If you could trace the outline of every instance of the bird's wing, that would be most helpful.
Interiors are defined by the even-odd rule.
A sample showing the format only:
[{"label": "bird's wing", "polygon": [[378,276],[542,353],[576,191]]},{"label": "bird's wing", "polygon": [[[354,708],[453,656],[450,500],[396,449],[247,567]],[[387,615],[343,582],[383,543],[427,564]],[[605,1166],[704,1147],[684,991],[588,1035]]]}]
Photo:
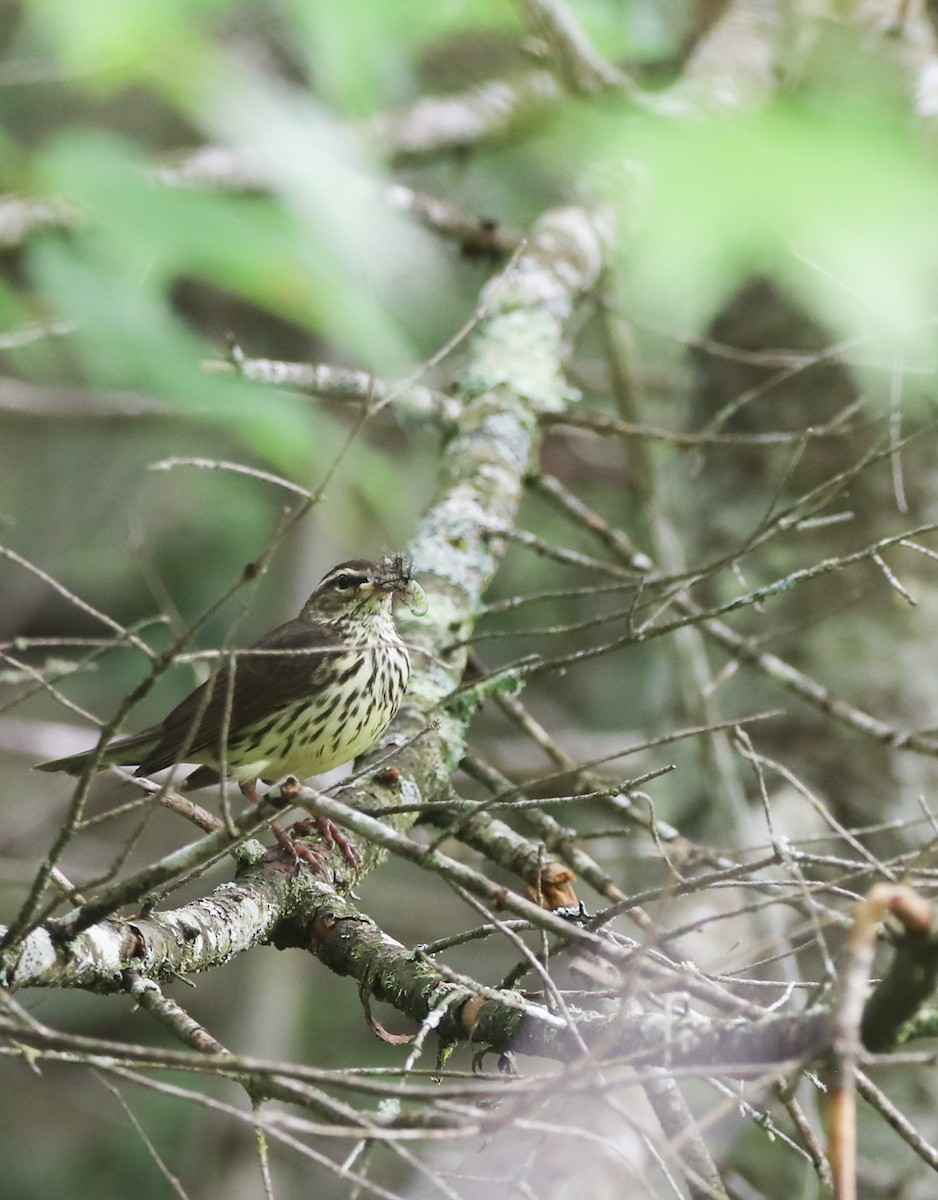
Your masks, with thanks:
[{"label": "bird's wing", "polygon": [[329,628],[293,621],[270,632],[250,649],[264,654],[236,652],[233,685],[230,664],[226,664],[171,711],[158,729],[159,740],[137,769],[136,774],[146,775],[182,761],[197,761],[203,751],[219,754],[226,731],[228,741],[247,728],[262,723],[265,717],[275,717],[283,708],[306,697],[312,699],[322,685],[335,652],[342,652],[342,645]]}]

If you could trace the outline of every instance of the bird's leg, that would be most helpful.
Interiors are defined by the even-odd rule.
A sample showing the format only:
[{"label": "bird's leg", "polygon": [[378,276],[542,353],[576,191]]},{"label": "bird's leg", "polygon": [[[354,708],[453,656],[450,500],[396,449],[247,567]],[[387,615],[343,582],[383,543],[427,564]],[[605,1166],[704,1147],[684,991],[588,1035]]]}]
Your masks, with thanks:
[{"label": "bird's leg", "polygon": [[[277,821],[271,821],[270,829],[281,848],[291,856],[297,866],[301,858],[308,862],[319,875],[326,877],[326,864],[322,857],[318,855],[309,847],[296,841]],[[239,785],[242,793],[252,804],[259,805],[261,801],[257,791],[257,780],[244,782]]]},{"label": "bird's leg", "polygon": [[247,799],[256,806],[261,803],[257,790],[257,780],[250,782],[244,782],[239,785],[240,790]]}]

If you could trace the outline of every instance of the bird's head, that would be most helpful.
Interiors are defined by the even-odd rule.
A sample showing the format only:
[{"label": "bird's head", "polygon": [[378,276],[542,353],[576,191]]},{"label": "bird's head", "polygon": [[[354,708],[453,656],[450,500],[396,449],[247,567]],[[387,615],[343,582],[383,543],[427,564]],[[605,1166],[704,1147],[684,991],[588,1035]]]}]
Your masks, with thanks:
[{"label": "bird's head", "polygon": [[304,607],[302,615],[310,619],[325,621],[366,618],[382,612],[388,613],[395,598],[407,603],[416,616],[426,612],[426,599],[422,590],[414,578],[410,562],[403,555],[395,555],[377,563],[364,560],[351,560],[340,564],[330,570],[321,580]]}]

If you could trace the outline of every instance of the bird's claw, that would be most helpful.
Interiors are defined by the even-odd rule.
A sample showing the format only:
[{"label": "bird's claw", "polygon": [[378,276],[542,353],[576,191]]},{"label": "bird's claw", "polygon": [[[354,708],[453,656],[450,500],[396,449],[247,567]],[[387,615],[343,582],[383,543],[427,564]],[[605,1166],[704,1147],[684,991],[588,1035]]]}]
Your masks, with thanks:
[{"label": "bird's claw", "polygon": [[309,864],[315,873],[327,881],[329,876],[326,860],[308,845],[297,840],[293,831],[287,832],[276,822],[272,822],[271,831],[274,835],[281,850],[292,858],[294,866],[294,874],[298,870],[301,859]]},{"label": "bird's claw", "polygon": [[355,867],[359,864],[360,858],[352,842],[334,822],[328,818],[320,815],[312,814],[308,817],[298,822],[293,826],[293,830],[301,835],[310,833],[314,828],[318,830],[323,840],[330,849],[339,848],[349,866]]}]

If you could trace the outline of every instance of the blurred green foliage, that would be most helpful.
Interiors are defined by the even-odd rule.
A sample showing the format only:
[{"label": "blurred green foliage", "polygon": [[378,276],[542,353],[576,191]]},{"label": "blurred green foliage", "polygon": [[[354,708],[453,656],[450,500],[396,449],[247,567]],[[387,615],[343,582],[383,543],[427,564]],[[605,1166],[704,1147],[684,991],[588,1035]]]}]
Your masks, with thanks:
[{"label": "blurred green foliage", "polygon": [[701,129],[664,121],[645,122],[617,151],[638,156],[648,171],[647,219],[628,254],[630,284],[654,313],[699,329],[752,274],[771,275],[788,287],[806,311],[841,336],[873,340],[879,352],[926,347],[933,337],[923,326],[932,307],[938,250],[931,234],[938,198],[938,172],[902,113],[883,96],[868,96],[847,108],[816,109],[808,100],[781,101],[756,116],[721,120]]}]

